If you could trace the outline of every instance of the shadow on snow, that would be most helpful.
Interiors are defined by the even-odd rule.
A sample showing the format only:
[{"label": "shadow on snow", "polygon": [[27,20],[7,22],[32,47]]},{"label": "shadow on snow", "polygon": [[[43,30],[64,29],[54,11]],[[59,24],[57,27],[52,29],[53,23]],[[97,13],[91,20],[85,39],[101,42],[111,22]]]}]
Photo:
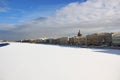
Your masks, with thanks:
[{"label": "shadow on snow", "polygon": [[95,52],[98,52],[110,54],[120,55],[120,49],[107,49],[95,48],[86,47],[74,46],[67,46],[63,45],[59,45],[57,46],[63,47],[76,48],[86,48],[91,49]]},{"label": "shadow on snow", "polygon": [[120,50],[114,49],[94,49],[93,48],[94,52],[99,52],[111,54],[120,55]]}]

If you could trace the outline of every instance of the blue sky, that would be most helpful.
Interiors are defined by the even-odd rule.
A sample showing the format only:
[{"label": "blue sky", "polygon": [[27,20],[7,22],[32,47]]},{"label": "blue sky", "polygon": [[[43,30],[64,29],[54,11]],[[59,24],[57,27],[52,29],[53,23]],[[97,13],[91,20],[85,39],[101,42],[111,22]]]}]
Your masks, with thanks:
[{"label": "blue sky", "polygon": [[6,8],[6,11],[0,12],[0,23],[3,24],[15,24],[24,22],[28,20],[34,19],[40,17],[47,17],[53,15],[56,11],[57,10],[61,8],[62,7],[63,7],[72,2],[83,2],[86,0],[0,0],[0,7],[4,8],[5,10]]},{"label": "blue sky", "polygon": [[0,0],[0,39],[11,40],[29,39],[34,38],[34,39],[39,38],[45,37],[50,38],[62,37],[69,36],[76,36],[76,35],[79,30],[80,29],[84,36],[85,35],[100,32],[119,32],[120,30],[120,0]]}]

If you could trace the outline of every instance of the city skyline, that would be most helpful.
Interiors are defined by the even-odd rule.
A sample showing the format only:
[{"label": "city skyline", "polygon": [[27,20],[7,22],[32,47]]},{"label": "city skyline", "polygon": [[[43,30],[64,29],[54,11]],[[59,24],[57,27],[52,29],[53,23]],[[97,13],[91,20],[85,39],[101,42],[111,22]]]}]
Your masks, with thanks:
[{"label": "city skyline", "polygon": [[31,38],[50,37],[55,37],[70,36],[74,36],[79,29],[84,33],[82,34],[86,34],[98,32],[116,32],[120,31],[120,22],[119,24],[120,16],[120,10],[119,6],[120,4],[120,0],[63,0],[65,1],[57,0],[48,1],[40,0],[20,0],[22,1],[14,0],[10,0],[12,1],[6,0],[0,0],[0,39],[15,40],[23,39],[27,38]]}]

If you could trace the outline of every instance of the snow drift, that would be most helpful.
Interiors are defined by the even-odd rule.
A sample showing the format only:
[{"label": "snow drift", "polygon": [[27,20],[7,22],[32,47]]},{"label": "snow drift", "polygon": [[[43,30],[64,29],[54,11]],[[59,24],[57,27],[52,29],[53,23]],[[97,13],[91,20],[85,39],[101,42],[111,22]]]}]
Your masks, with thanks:
[{"label": "snow drift", "polygon": [[0,80],[120,80],[120,50],[104,49],[95,49],[79,48],[75,48],[58,46],[46,45],[38,44],[18,43],[10,43],[10,45],[4,47],[0,47]]}]

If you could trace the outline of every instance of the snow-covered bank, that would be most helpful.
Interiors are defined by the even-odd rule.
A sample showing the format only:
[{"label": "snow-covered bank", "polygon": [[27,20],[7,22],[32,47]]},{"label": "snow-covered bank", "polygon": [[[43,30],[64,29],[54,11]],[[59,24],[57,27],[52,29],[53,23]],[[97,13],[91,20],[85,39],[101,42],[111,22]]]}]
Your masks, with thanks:
[{"label": "snow-covered bank", "polygon": [[16,43],[10,43],[10,45],[3,47],[0,48],[0,80],[120,80],[120,56],[119,54],[120,50],[105,49],[96,49],[78,48],[74,48],[55,46],[38,44]]}]

